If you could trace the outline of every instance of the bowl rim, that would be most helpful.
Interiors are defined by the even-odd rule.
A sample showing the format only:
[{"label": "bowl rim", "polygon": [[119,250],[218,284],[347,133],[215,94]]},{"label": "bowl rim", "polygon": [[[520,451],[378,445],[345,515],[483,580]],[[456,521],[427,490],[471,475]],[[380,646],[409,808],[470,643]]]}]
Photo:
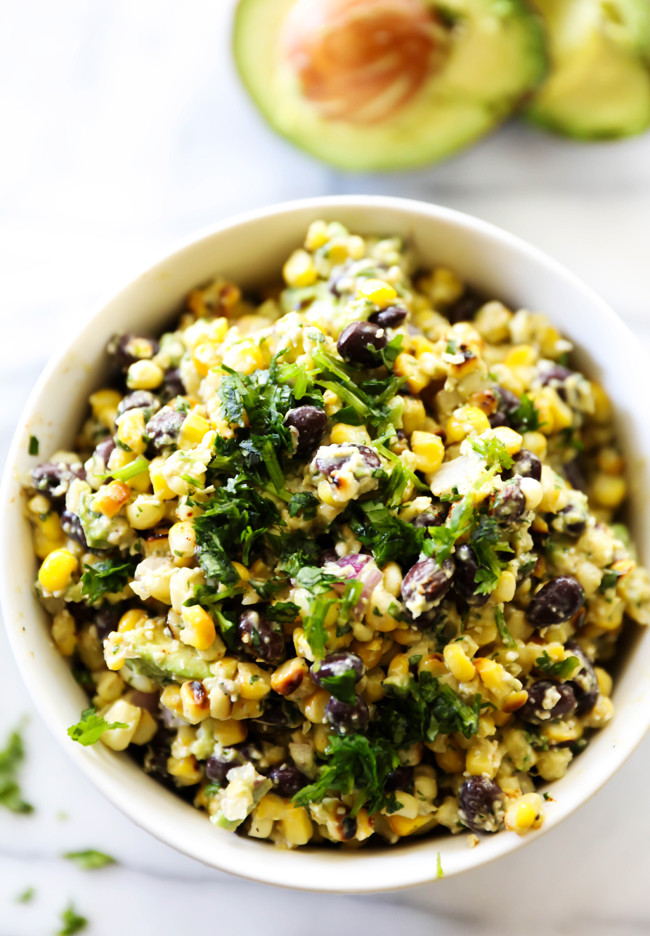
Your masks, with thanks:
[{"label": "bowl rim", "polygon": [[[154,822],[155,812],[145,808],[145,796],[120,795],[119,778],[113,777],[95,751],[68,742],[66,727],[50,710],[46,690],[39,684],[38,671],[43,665],[19,638],[21,614],[18,606],[29,599],[17,598],[10,587],[8,571],[12,563],[11,534],[6,523],[0,525],[0,602],[10,645],[24,682],[38,712],[66,753],[107,799],[137,825],[180,852],[211,867],[260,883],[315,892],[340,893],[365,893],[398,890],[436,880],[435,860],[420,862],[419,870],[400,873],[397,860],[407,849],[433,855],[443,845],[465,836],[423,839],[395,848],[352,853],[362,883],[351,873],[350,854],[335,850],[270,851],[268,843],[252,841],[260,861],[247,849],[238,854],[223,835],[211,854],[192,848],[191,835],[161,827]],[[646,357],[627,326],[594,290],[547,253],[497,226],[469,214],[416,199],[370,195],[329,195],[277,203],[231,216],[181,239],[175,246],[95,304],[83,324],[62,340],[40,375],[19,418],[8,454],[0,491],[0,516],[5,516],[18,492],[17,467],[31,417],[42,402],[43,389],[64,363],[73,346],[112,303],[120,301],[134,283],[161,272],[169,262],[178,262],[184,252],[219,234],[256,221],[308,210],[317,216],[318,210],[355,209],[362,211],[393,210],[469,230],[492,243],[496,250],[504,248],[526,256],[547,275],[580,292],[612,329],[629,338],[634,357],[647,368],[640,372],[650,394]],[[461,860],[453,860],[443,875],[447,877],[468,871],[511,853],[555,827],[587,801],[619,770],[643,739],[650,726],[650,716],[618,743],[607,766],[593,777],[582,777],[583,795],[556,806],[535,836],[499,835],[483,840],[480,848],[465,848]],[[639,687],[639,694],[650,697],[650,681],[647,688]]]}]

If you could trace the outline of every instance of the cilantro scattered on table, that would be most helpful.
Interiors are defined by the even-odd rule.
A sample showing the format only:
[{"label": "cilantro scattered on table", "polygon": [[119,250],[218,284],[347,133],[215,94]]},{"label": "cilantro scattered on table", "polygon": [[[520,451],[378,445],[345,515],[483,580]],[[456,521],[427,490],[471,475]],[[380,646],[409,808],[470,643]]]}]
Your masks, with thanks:
[{"label": "cilantro scattered on table", "polygon": [[0,751],[0,805],[17,814],[28,814],[33,812],[34,807],[23,799],[18,780],[18,773],[24,758],[24,746],[20,733],[15,729],[10,735],[6,747]]},{"label": "cilantro scattered on table", "polygon": [[93,849],[78,851],[73,851],[65,853],[63,857],[74,862],[79,867],[84,870],[93,870],[100,869],[108,865],[115,864],[116,860],[112,857],[100,851]]},{"label": "cilantro scattered on table", "polygon": [[57,931],[57,936],[72,936],[86,929],[89,923],[88,919],[76,913],[72,903],[62,913],[61,918],[62,928]]},{"label": "cilantro scattered on table", "polygon": [[31,885],[15,898],[17,903],[26,904],[31,902],[34,898],[36,894],[36,889]]}]

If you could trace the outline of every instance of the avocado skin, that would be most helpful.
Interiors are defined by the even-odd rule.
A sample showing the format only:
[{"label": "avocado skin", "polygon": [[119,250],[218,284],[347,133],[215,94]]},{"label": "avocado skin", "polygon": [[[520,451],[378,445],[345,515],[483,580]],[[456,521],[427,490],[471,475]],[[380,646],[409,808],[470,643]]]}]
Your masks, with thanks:
[{"label": "avocado skin", "polygon": [[[294,0],[239,0],[235,13],[233,39],[234,59],[241,79],[256,106],[275,131],[316,158],[346,171],[396,171],[424,166],[447,158],[493,130],[528,99],[546,75],[547,63],[544,31],[539,18],[526,0],[448,0],[439,3],[430,0],[432,8],[440,7],[441,17],[458,25],[451,55],[452,69],[446,63],[397,119],[389,118],[380,126],[348,126],[321,118],[295,94],[295,101],[279,101],[274,91],[274,69],[266,63],[272,59],[282,21]],[[300,119],[286,119],[295,103],[297,118],[308,113],[312,127],[303,126]],[[467,77],[472,68],[478,69],[470,90]]]},{"label": "avocado skin", "polygon": [[537,6],[546,26],[551,60],[550,75],[526,110],[526,118],[541,129],[582,142],[614,140],[643,133],[650,127],[650,3],[646,0],[609,0],[613,22],[603,13],[602,0],[573,0],[573,8],[568,7],[565,0],[537,0]]}]

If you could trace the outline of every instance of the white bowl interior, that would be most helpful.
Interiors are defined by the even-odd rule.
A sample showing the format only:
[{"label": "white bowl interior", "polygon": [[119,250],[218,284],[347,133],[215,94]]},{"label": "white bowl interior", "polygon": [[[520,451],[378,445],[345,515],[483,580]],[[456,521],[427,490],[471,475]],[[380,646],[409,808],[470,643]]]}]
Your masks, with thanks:
[{"label": "white bowl interior", "polygon": [[[356,852],[313,848],[290,852],[218,830],[204,816],[149,779],[126,755],[117,755],[100,746],[86,750],[66,738],[66,727],[76,721],[87,700],[50,640],[44,612],[33,595],[34,560],[28,527],[23,518],[19,480],[37,460],[27,455],[29,435],[39,437],[41,457],[71,444],[84,413],[88,394],[96,387],[107,364],[105,346],[114,332],[131,331],[155,335],[172,319],[189,289],[219,273],[249,287],[276,277],[284,259],[299,244],[310,221],[320,217],[339,220],[361,234],[402,234],[413,246],[424,265],[447,265],[484,293],[516,306],[544,312],[579,348],[579,358],[588,375],[602,381],[614,403],[620,436],[628,457],[632,527],[641,558],[650,560],[646,469],[650,452],[644,407],[650,396],[647,361],[633,337],[606,304],[551,259],[510,235],[466,215],[408,200],[371,197],[334,197],[274,207],[223,224],[167,257],[100,308],[46,369],[31,398],[14,439],[1,499],[0,564],[3,574],[3,616],[18,661],[37,706],[67,750],[108,798],[141,826],[183,852],[217,868],[268,883],[317,890],[348,892],[388,890],[433,880],[439,851],[446,877],[479,865],[519,847],[526,840],[509,833],[483,838],[478,848],[468,849],[465,836],[413,840],[393,849],[366,849]],[[616,716],[571,767],[566,777],[552,785],[555,802],[549,805],[545,830],[560,821],[602,786],[638,744],[647,729],[650,706],[650,631],[638,631],[627,643],[615,690]]]}]

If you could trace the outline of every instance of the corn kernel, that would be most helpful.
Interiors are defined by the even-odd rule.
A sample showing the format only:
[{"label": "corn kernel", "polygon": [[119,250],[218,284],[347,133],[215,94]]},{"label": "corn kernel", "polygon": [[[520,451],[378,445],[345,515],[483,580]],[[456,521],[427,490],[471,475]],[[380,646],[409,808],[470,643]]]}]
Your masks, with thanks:
[{"label": "corn kernel", "polygon": [[244,339],[226,350],[224,354],[223,361],[225,365],[238,372],[245,375],[253,373],[254,371],[264,367],[265,363],[264,355],[259,346],[253,341],[249,339]]},{"label": "corn kernel", "polygon": [[53,639],[56,644],[59,651],[62,655],[67,657],[72,656],[76,648],[76,628],[74,619],[70,612],[64,609],[56,614],[53,619],[51,631]]},{"label": "corn kernel", "polygon": [[114,423],[117,413],[117,408],[123,396],[118,391],[110,389],[102,389],[90,395],[89,400],[92,412],[95,418],[108,429],[112,431],[114,427]]},{"label": "corn kernel", "polygon": [[134,734],[131,739],[131,744],[142,745],[147,744],[152,740],[158,729],[158,722],[148,710],[140,708],[140,718]]},{"label": "corn kernel", "polygon": [[289,696],[300,689],[309,673],[308,665],[301,657],[293,657],[280,665],[274,672],[271,677],[271,686],[274,691],[280,695],[285,696]]},{"label": "corn kernel", "polygon": [[197,343],[192,352],[192,360],[196,369],[200,376],[206,376],[212,367],[216,366],[219,362],[219,356],[216,344],[208,339]]},{"label": "corn kernel", "polygon": [[591,387],[594,404],[594,410],[593,417],[597,423],[606,423],[611,420],[612,412],[611,404],[605,391],[601,385],[591,381]]},{"label": "corn kernel", "polygon": [[149,471],[154,493],[160,500],[169,500],[177,497],[176,493],[170,488],[161,470],[164,459],[158,458],[151,462]]},{"label": "corn kernel", "polygon": [[417,470],[427,473],[434,473],[440,466],[444,458],[445,450],[444,444],[439,436],[431,433],[415,430],[411,436],[411,448],[416,457]]},{"label": "corn kernel", "polygon": [[50,553],[43,561],[38,574],[38,582],[44,590],[54,593],[64,590],[69,583],[73,574],[78,569],[78,562],[75,556],[67,549],[57,549]]},{"label": "corn kernel", "polygon": [[199,650],[206,650],[214,643],[216,636],[215,624],[209,614],[198,604],[182,609],[181,616],[184,625],[181,631],[180,638],[182,642]]},{"label": "corn kernel", "polygon": [[196,536],[194,527],[191,521],[183,521],[175,524],[170,528],[168,536],[170,551],[175,558],[186,559],[193,556],[196,548]]},{"label": "corn kernel", "polygon": [[249,571],[246,566],[239,562],[233,560],[232,565],[239,577],[238,586],[244,585],[250,580],[251,576]]},{"label": "corn kernel", "polygon": [[124,613],[119,620],[117,629],[118,633],[124,633],[135,629],[142,626],[148,618],[147,612],[142,609],[131,609]]},{"label": "corn kernel", "polygon": [[314,693],[308,697],[304,704],[303,711],[306,718],[311,722],[315,724],[323,724],[325,721],[325,709],[330,698],[330,694],[325,689],[319,689]]},{"label": "corn kernel", "polygon": [[401,352],[396,359],[393,368],[396,375],[401,376],[405,378],[409,391],[414,394],[420,393],[428,384],[430,380],[429,376],[422,370],[414,356],[405,352]]},{"label": "corn kernel", "polygon": [[183,713],[183,718],[191,724],[196,724],[204,720],[210,716],[210,699],[202,683],[198,680],[189,680],[182,684],[180,690],[180,697]]},{"label": "corn kernel", "polygon": [[168,758],[167,765],[167,770],[170,775],[173,776],[180,785],[193,785],[201,780],[202,775],[200,771],[195,757],[191,754],[189,757],[177,758],[172,756]]},{"label": "corn kernel", "polygon": [[183,443],[197,444],[201,442],[207,432],[211,430],[211,426],[207,419],[195,412],[191,412],[184,421],[179,436],[179,441],[182,447]]},{"label": "corn kernel", "polygon": [[244,699],[258,701],[266,697],[271,690],[271,678],[267,672],[255,664],[246,662],[240,662],[238,666],[236,683],[240,697]]},{"label": "corn kernel", "polygon": [[159,524],[165,516],[165,504],[155,495],[139,494],[132,503],[128,504],[125,511],[129,523],[134,529],[141,530],[151,529]]},{"label": "corn kernel", "polygon": [[512,348],[505,357],[504,363],[511,368],[518,368],[524,366],[532,366],[536,363],[537,357],[537,353],[533,347],[529,345],[520,345]]},{"label": "corn kernel", "polygon": [[132,390],[153,390],[157,388],[162,384],[164,377],[164,373],[161,367],[152,360],[143,359],[136,361],[129,366],[126,377],[126,383],[128,388]]},{"label": "corn kernel", "polygon": [[446,749],[441,752],[434,752],[435,760],[439,768],[446,773],[455,774],[463,772],[465,764],[465,757],[464,752],[460,750],[453,745],[448,743]]},{"label": "corn kernel", "polygon": [[342,423],[337,423],[332,428],[330,436],[331,442],[338,445],[349,443],[354,444],[369,445],[371,440],[366,428],[363,426],[352,426]]},{"label": "corn kernel", "polygon": [[427,824],[431,822],[433,818],[431,815],[427,816],[420,816],[413,818],[409,818],[398,815],[392,815],[388,817],[388,822],[392,830],[399,836],[407,836],[413,834]]},{"label": "corn kernel", "polygon": [[547,442],[546,437],[540,432],[534,431],[532,432],[526,432],[523,437],[523,447],[531,452],[541,459],[545,458],[547,450]]},{"label": "corn kernel", "polygon": [[308,228],[305,240],[304,245],[307,250],[313,251],[325,245],[329,239],[327,223],[324,220],[320,219],[311,223]]},{"label": "corn kernel", "polygon": [[392,683],[397,684],[407,684],[410,678],[410,661],[408,655],[404,653],[398,653],[389,663],[387,674]]},{"label": "corn kernel", "polygon": [[141,408],[134,408],[128,410],[118,417],[117,424],[117,440],[131,452],[136,455],[142,454],[145,452],[147,445],[145,438],[145,422],[144,413]]},{"label": "corn kernel", "polygon": [[142,710],[123,699],[119,699],[102,715],[108,723],[120,722],[125,724],[126,728],[117,728],[108,730],[103,733],[100,740],[108,747],[116,751],[125,750],[131,742],[138,726]]},{"label": "corn kernel", "polygon": [[590,491],[591,495],[601,506],[613,509],[618,508],[625,499],[627,492],[627,486],[624,478],[617,476],[603,474],[599,474],[593,480]]},{"label": "corn kernel", "polygon": [[120,511],[125,503],[127,503],[131,495],[131,487],[126,483],[119,481],[112,481],[108,485],[104,485],[94,497],[92,503],[93,510],[101,513],[105,516],[111,518],[117,515]]},{"label": "corn kernel", "polygon": [[300,249],[293,252],[289,258],[285,263],[283,269],[283,276],[286,283],[289,287],[296,288],[300,288],[312,285],[317,281],[317,273],[312,256],[304,250]]},{"label": "corn kernel", "polygon": [[479,434],[484,432],[490,428],[490,424],[488,418],[482,410],[476,407],[470,406],[462,406],[455,411],[450,417],[447,423],[446,429],[447,443],[459,442],[466,438],[469,434]]},{"label": "corn kernel", "polygon": [[492,779],[495,776],[497,765],[495,757],[497,744],[484,738],[475,738],[471,742],[469,748],[466,753],[466,760],[465,769],[471,775],[476,776],[485,775]]},{"label": "corn kernel", "polygon": [[246,740],[247,734],[247,726],[242,720],[229,719],[228,720],[218,721],[213,725],[213,733],[216,741],[226,747],[241,743]]},{"label": "corn kernel", "polygon": [[441,654],[437,653],[432,653],[425,656],[418,664],[418,674],[425,672],[430,674],[435,677],[439,677],[444,675],[448,672]]},{"label": "corn kernel", "polygon": [[504,446],[509,455],[513,455],[520,451],[523,441],[522,436],[514,430],[506,426],[493,428],[490,432],[490,436],[496,437]]},{"label": "corn kernel", "polygon": [[422,400],[409,396],[403,398],[402,426],[407,436],[409,436],[415,431],[422,428],[426,415],[426,411]]},{"label": "corn kernel", "polygon": [[310,840],[313,834],[313,826],[307,810],[302,807],[290,806],[285,812],[281,822],[282,831],[288,847],[296,847],[304,845]]},{"label": "corn kernel", "polygon": [[468,682],[472,680],[476,673],[475,667],[460,644],[456,643],[452,643],[445,646],[443,653],[443,657],[448,670],[459,682]]},{"label": "corn kernel", "polygon": [[505,816],[505,826],[510,830],[522,834],[543,824],[544,818],[541,797],[535,793],[526,794],[507,808]]},{"label": "corn kernel", "polygon": [[600,693],[608,698],[611,695],[613,683],[611,675],[607,671],[600,667],[596,667],[595,671],[598,683]]},{"label": "corn kernel", "polygon": [[397,296],[395,289],[390,284],[378,279],[370,278],[362,279],[358,286],[358,295],[369,300],[375,305],[382,308],[391,303]]}]

